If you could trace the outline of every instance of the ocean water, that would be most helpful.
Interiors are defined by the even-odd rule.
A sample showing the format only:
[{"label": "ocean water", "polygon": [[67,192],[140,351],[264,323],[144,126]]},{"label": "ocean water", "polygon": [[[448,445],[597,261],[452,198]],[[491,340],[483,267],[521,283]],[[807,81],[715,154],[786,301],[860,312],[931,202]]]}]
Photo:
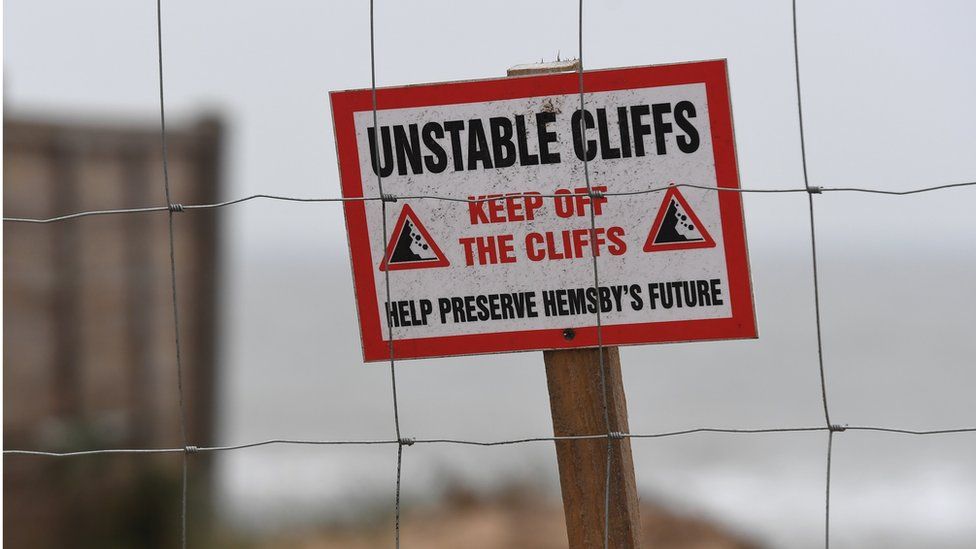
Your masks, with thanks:
[{"label": "ocean water", "polygon": [[[976,258],[970,238],[913,239],[910,226],[901,241],[880,246],[867,223],[844,225],[846,201],[829,214],[836,227],[819,234],[824,358],[832,423],[927,429],[976,426],[976,344],[972,335],[976,322]],[[234,443],[272,438],[339,439],[386,439],[394,437],[389,365],[362,363],[348,261],[342,242],[323,242],[319,248],[239,249],[228,260],[221,384],[220,443]],[[631,347],[620,350],[631,428],[637,434],[701,427],[823,426],[808,235],[803,239],[804,218],[792,215],[787,238],[754,238],[750,251],[760,336],[757,340]],[[632,440],[636,472],[642,496],[682,512],[706,517],[773,547],[822,547],[827,434],[814,432],[773,434],[697,434],[661,439]],[[835,547],[973,547],[976,542],[976,434],[915,436],[849,431],[834,435],[831,531]],[[268,531],[294,525],[346,519],[392,507],[396,449],[391,446],[347,447],[279,446],[223,454],[217,462],[222,517],[239,528]],[[488,440],[552,434],[541,352],[402,362],[396,369],[403,435]],[[559,497],[555,453],[550,442],[493,448],[421,445],[404,449],[403,504],[435,498],[447,485],[460,482],[485,491],[510,483],[531,483]]]}]

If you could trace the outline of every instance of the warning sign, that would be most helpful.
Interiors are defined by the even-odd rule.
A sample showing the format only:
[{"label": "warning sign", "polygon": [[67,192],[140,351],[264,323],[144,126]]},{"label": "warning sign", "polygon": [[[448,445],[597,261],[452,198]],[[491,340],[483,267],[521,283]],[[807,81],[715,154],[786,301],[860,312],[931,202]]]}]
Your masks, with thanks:
[{"label": "warning sign", "polygon": [[643,249],[647,252],[715,247],[715,243],[701,221],[676,187],[670,187],[664,197]]},{"label": "warning sign", "polygon": [[[344,202],[365,361],[387,360],[391,333],[396,358],[410,358],[593,346],[597,345],[596,313],[601,315],[605,345],[620,345],[756,337],[740,193],[714,190],[739,188],[725,62],[711,61],[673,65],[584,72],[585,108],[580,108],[578,74],[569,73],[379,89],[376,95],[378,121],[374,124],[370,89],[331,93],[343,197],[373,199]],[[398,198],[386,203],[386,222],[393,228],[385,235],[379,178],[384,193]],[[593,259],[599,266],[599,286],[594,288]]]},{"label": "warning sign", "polygon": [[423,225],[418,219],[409,205],[404,205],[394,229],[379,270],[393,270],[426,268],[448,266],[449,262]]}]

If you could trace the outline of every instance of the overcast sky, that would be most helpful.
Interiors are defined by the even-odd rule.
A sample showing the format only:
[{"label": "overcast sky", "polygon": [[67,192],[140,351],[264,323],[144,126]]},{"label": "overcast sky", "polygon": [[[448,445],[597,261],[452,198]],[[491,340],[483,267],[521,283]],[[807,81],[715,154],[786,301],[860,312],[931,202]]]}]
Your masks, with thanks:
[{"label": "overcast sky", "polygon": [[[970,1],[900,2],[867,1],[799,2],[799,38],[811,184],[823,186],[867,186],[894,189],[973,180],[976,134],[970,121],[976,118],[976,36],[971,27],[976,8]],[[231,129],[225,195],[231,197],[260,192],[309,196],[338,195],[339,187],[327,91],[369,86],[368,6],[366,2],[215,3],[166,0],[163,4],[166,94],[173,122],[211,108],[227,115]],[[585,9],[584,43],[586,67],[602,68],[728,57],[742,185],[754,188],[797,186],[801,184],[789,1],[744,2],[594,2]],[[104,1],[87,2],[11,0],[5,4],[5,102],[10,113],[49,109],[152,121],[158,109],[154,2]],[[381,0],[376,5],[377,84],[388,85],[501,76],[509,65],[577,54],[575,2],[397,2]],[[234,233],[249,243],[304,248],[309,241],[343,249],[344,233],[336,207],[252,204],[226,214]],[[822,199],[823,230],[828,233],[860,231],[879,241],[895,241],[915,233],[903,220],[918,210],[910,201],[833,195]],[[746,197],[750,239],[792,241],[802,237],[802,199],[768,201]],[[974,225],[957,192],[939,203],[939,214],[925,217],[924,228],[948,240]],[[873,210],[870,223],[857,213],[866,208]]]}]

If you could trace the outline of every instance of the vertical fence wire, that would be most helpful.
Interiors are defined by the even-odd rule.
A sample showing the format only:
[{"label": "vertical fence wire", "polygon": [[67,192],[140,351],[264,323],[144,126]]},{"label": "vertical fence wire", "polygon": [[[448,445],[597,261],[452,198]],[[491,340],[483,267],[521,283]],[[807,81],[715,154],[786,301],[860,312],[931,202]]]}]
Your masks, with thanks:
[{"label": "vertical fence wire", "polygon": [[370,58],[372,118],[376,144],[376,153],[373,158],[373,165],[380,197],[382,222],[382,244],[384,248],[383,260],[384,268],[385,303],[384,308],[387,328],[394,423],[397,445],[395,492],[395,513],[394,536],[395,547],[400,548],[400,527],[403,448],[406,442],[401,433],[399,417],[393,325],[390,316],[391,300],[390,269],[390,259],[388,255],[387,195],[383,192],[382,173],[379,165],[382,143],[378,121],[375,58],[375,31],[374,0],[369,1]]},{"label": "vertical fence wire", "polygon": [[180,524],[180,542],[183,549],[187,547],[188,456],[190,448],[188,442],[184,401],[181,335],[178,301],[174,230],[174,216],[177,211],[181,211],[183,207],[173,204],[169,176],[165,110],[161,0],[156,0],[156,9],[160,121],[161,157],[165,198],[168,211],[168,236],[170,267],[170,274],[176,369],[176,376],[179,410],[179,423],[182,442],[184,449],[182,457]]},{"label": "vertical fence wire", "polygon": [[834,435],[835,432],[833,428],[830,428],[827,433],[826,472],[824,500],[825,511],[824,516],[824,542],[825,548],[829,548],[830,542],[830,524],[831,482],[832,454]]},{"label": "vertical fence wire", "polygon": [[816,337],[822,401],[825,423],[828,428],[831,424],[828,404],[823,355],[821,320],[819,282],[813,195],[822,191],[818,188],[810,186],[809,181],[806,156],[804,122],[803,117],[799,61],[796,0],[792,0],[792,18],[794,62],[797,102],[797,110],[803,179],[805,189],[807,193],[809,209],[813,289],[814,295],[814,308],[816,324]]},{"label": "vertical fence wire", "polygon": [[828,430],[825,489],[824,530],[824,548],[829,549],[830,543],[830,484],[833,435],[838,428],[831,423],[828,402],[823,353],[819,282],[814,207],[814,195],[821,192],[819,188],[810,186],[808,173],[805,144],[798,45],[797,10],[797,0],[792,0],[792,22],[795,80],[796,84],[797,110],[803,180],[808,199],[810,232],[812,279],[816,328],[816,339],[821,393],[825,425]]},{"label": "vertical fence wire", "polygon": [[[595,213],[593,202],[596,198],[593,192],[589,172],[586,145],[584,78],[583,36],[584,20],[584,0],[578,0],[578,73],[581,137],[583,144],[582,158],[586,188],[589,197],[590,237],[594,288],[598,296],[600,291],[598,261],[597,257],[598,253]],[[611,498],[612,450],[613,439],[611,435],[611,428],[607,390],[605,358],[605,350],[603,339],[601,304],[597,303],[596,312],[596,329],[600,386],[606,435],[606,455],[604,493],[604,520],[603,543],[605,549],[609,548],[610,532],[610,502]]]}]

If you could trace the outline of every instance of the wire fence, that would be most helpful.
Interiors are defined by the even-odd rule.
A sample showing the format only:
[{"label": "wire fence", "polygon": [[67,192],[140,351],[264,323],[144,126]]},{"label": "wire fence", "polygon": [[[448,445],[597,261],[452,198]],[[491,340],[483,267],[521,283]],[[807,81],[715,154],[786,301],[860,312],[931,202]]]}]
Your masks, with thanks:
[{"label": "wire fence", "polygon": [[[482,440],[439,438],[422,439],[404,436],[400,427],[393,331],[387,314],[390,376],[392,393],[394,437],[387,439],[304,440],[300,439],[272,439],[225,446],[193,446],[187,438],[183,388],[183,376],[175,253],[174,226],[176,214],[190,210],[218,209],[257,200],[265,200],[307,203],[381,202],[383,241],[388,239],[386,204],[402,200],[434,200],[472,203],[487,202],[504,198],[469,198],[445,195],[414,195],[398,196],[384,193],[381,171],[374,166],[380,196],[356,197],[300,197],[260,194],[209,204],[179,204],[171,196],[167,150],[161,0],[156,1],[156,15],[160,124],[163,183],[167,205],[150,207],[91,210],[44,218],[3,217],[3,222],[42,224],[65,222],[95,216],[166,212],[168,217],[171,292],[178,402],[182,447],[156,448],[112,448],[65,452],[54,452],[20,449],[4,450],[3,454],[57,458],[119,454],[182,454],[180,525],[179,536],[182,548],[187,546],[187,523],[188,461],[193,454],[239,451],[273,445],[339,446],[344,445],[396,445],[396,462],[394,544],[399,548],[402,466],[405,447],[430,444],[488,447],[544,442],[607,439],[606,480],[604,485],[603,546],[610,547],[609,521],[612,444],[614,440],[668,438],[708,433],[741,434],[827,432],[826,473],[824,488],[824,547],[830,546],[830,491],[833,438],[836,433],[852,431],[924,436],[976,433],[976,427],[918,430],[880,426],[839,424],[831,421],[823,351],[816,236],[815,195],[836,192],[904,196],[976,186],[976,181],[927,186],[904,191],[851,187],[820,187],[811,185],[808,176],[801,90],[796,0],[792,1],[793,48],[803,181],[803,187],[768,189],[733,189],[682,183],[659,186],[632,192],[595,192],[590,182],[587,158],[582,159],[587,192],[539,196],[563,198],[570,196],[605,197],[629,197],[653,194],[674,187],[687,187],[716,192],[755,193],[807,193],[809,214],[812,286],[820,384],[824,418],[824,425],[771,428],[715,428],[705,427],[653,433],[624,433],[611,431],[607,402],[602,319],[599,307],[595,314],[603,410],[606,433],[598,434],[536,437],[499,440]],[[370,0],[370,59],[373,125],[378,128],[376,93],[374,2]],[[585,107],[583,70],[584,2],[578,1],[579,87],[580,110]],[[590,239],[592,247],[592,281],[594,289],[600,286],[597,241],[595,237]],[[384,283],[387,302],[392,302],[388,270],[384,270]],[[590,235],[596,232],[595,213],[590,209]],[[581,116],[579,125],[585,137],[586,128]]]}]

